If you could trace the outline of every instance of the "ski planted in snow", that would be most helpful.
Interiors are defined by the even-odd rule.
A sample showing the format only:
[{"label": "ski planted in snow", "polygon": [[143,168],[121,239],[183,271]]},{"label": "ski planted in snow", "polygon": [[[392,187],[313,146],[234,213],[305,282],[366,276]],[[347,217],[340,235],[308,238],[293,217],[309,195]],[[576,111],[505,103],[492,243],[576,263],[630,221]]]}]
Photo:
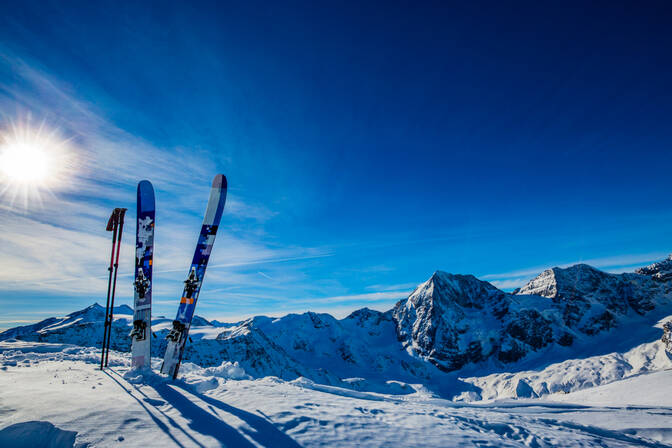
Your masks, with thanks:
[{"label": "ski planted in snow", "polygon": [[203,223],[192,262],[178,309],[176,318],[173,322],[173,327],[167,336],[167,346],[163,363],[161,369],[161,373],[169,375],[174,379],[177,375],[183,355],[191,323],[207,265],[212,249],[225,204],[227,189],[227,181],[224,175],[219,174],[214,178]]},{"label": "ski planted in snow", "polygon": [[148,180],[143,180],[137,186],[137,216],[136,239],[134,294],[134,305],[133,328],[130,334],[132,346],[132,368],[136,369],[151,368],[151,315],[152,277],[155,219],[155,200],[153,186]]}]

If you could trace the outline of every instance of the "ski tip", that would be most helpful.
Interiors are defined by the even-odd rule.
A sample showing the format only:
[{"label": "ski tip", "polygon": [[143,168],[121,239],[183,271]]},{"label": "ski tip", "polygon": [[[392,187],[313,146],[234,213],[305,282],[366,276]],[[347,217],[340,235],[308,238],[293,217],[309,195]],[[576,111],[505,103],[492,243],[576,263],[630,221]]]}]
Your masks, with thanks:
[{"label": "ski tip", "polygon": [[143,210],[153,210],[155,206],[154,190],[152,184],[147,180],[143,180],[138,183],[137,191],[138,207],[139,205],[138,211]]},{"label": "ski tip", "polygon": [[225,175],[221,174],[217,174],[214,178],[213,180],[212,187],[215,188],[221,188],[226,189],[227,187],[227,180]]},{"label": "ski tip", "polygon": [[149,189],[153,190],[153,187],[150,181],[148,180],[141,180],[138,184],[138,188],[139,190],[143,189]]}]

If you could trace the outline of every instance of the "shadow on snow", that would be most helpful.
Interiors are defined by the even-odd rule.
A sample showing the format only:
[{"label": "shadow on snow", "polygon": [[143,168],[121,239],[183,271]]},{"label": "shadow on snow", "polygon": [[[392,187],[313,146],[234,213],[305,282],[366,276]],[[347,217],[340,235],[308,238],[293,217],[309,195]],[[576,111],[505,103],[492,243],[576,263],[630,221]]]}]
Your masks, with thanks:
[{"label": "shadow on snow", "polygon": [[[159,396],[169,405],[179,412],[188,422],[189,430],[207,436],[213,437],[227,447],[255,447],[242,433],[262,446],[269,447],[300,448],[299,444],[276,427],[268,420],[260,416],[229,405],[221,401],[197,392],[185,390],[177,383],[162,382],[154,385],[142,385],[154,389]],[[185,447],[171,432],[169,427],[148,408],[147,403],[157,412],[161,414],[171,425],[189,439],[196,446],[203,447],[204,445],[198,441],[183,427],[159,408],[163,403],[158,404],[137,387],[129,388],[121,381],[108,372],[104,372],[142,406],[159,428],[165,432],[177,446]],[[232,427],[216,415],[219,411],[229,414],[241,420],[247,424],[239,429]],[[193,398],[201,401],[211,409],[213,414],[197,404]],[[133,392],[141,394],[145,399],[138,398]]]}]

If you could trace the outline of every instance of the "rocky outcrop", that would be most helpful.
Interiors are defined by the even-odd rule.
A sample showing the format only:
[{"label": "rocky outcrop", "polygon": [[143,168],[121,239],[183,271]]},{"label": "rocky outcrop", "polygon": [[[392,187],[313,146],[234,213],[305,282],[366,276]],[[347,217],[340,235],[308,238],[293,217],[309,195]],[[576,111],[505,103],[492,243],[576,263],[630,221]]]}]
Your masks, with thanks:
[{"label": "rocky outcrop", "polygon": [[[470,363],[475,363],[492,358],[504,363],[516,362],[530,354],[555,344],[569,347],[579,338],[598,335],[617,327],[630,316],[642,316],[654,309],[657,304],[669,304],[672,298],[672,285],[660,278],[635,273],[617,274],[605,273],[583,263],[565,269],[553,268],[545,271],[513,294],[502,292],[490,284],[469,275],[459,275],[437,272],[426,282],[419,286],[408,299],[398,302],[393,311],[398,337],[403,346],[445,371],[457,370]],[[654,276],[661,272],[661,263],[648,270]]]},{"label": "rocky outcrop", "polygon": [[568,303],[572,305],[567,311],[566,321],[569,325],[593,305],[600,304],[613,314],[626,314],[631,310],[641,315],[654,308],[653,298],[669,293],[669,286],[653,280],[651,276],[639,274],[612,274],[601,271],[585,264],[578,264],[565,269],[559,268],[553,268],[545,271],[518,291],[517,295],[538,295],[552,299],[557,303]]},{"label": "rocky outcrop", "polygon": [[668,258],[662,261],[654,263],[648,266],[635,270],[635,273],[650,276],[653,280],[658,281],[667,281],[672,279],[672,254]]},{"label": "rocky outcrop", "polygon": [[661,340],[665,345],[665,349],[668,354],[672,356],[672,321],[668,321],[663,324],[663,335]]},{"label": "rocky outcrop", "polygon": [[442,369],[448,371],[458,369],[468,363],[478,362],[492,355],[500,347],[498,342],[501,318],[508,313],[510,302],[508,295],[486,282],[481,281],[470,275],[455,275],[436,271],[429,280],[418,287],[406,300],[398,302],[392,312],[396,325],[396,330],[399,341],[407,348]]}]

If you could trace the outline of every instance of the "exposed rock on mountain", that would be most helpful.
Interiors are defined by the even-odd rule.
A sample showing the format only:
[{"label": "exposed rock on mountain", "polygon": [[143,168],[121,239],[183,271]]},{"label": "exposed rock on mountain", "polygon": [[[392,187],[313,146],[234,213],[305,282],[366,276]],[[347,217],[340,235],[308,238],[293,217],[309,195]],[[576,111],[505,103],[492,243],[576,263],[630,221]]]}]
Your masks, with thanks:
[{"label": "exposed rock on mountain", "polygon": [[672,279],[672,254],[668,258],[662,261],[654,263],[651,265],[635,270],[635,273],[651,276],[654,280],[661,281],[666,281]]},{"label": "exposed rock on mountain", "polygon": [[572,320],[577,319],[592,305],[601,304],[609,311],[618,314],[627,314],[630,308],[641,315],[654,308],[654,299],[670,292],[670,285],[664,285],[653,281],[652,276],[637,274],[612,274],[606,273],[584,264],[579,264],[565,269],[555,268],[547,270],[531,281],[517,292],[517,294],[535,294],[553,299],[555,303],[568,302],[574,305],[568,309],[567,322],[571,325]]},{"label": "exposed rock on mountain", "polygon": [[508,295],[486,282],[481,281],[470,275],[454,275],[436,271],[429,280],[418,287],[407,300],[398,302],[393,311],[398,338],[404,346],[444,370],[455,370],[470,362],[478,362],[490,356],[499,349],[499,334],[501,318],[508,313],[509,305]]},{"label": "exposed rock on mountain", "polygon": [[[437,272],[426,282],[418,287],[408,299],[398,302],[393,311],[399,339],[405,347],[445,371],[457,370],[469,363],[476,363],[493,357],[504,363],[514,362],[553,343],[563,346],[572,345],[577,338],[596,335],[616,327],[630,315],[643,315],[655,308],[657,304],[669,305],[671,301],[672,284],[641,274],[609,274],[583,264],[564,269],[556,268],[546,270],[514,294],[504,293],[488,283],[469,275],[457,275]],[[656,275],[661,271],[651,271]]]},{"label": "exposed rock on mountain", "polygon": [[663,324],[663,335],[661,340],[664,344],[666,352],[672,356],[672,321],[668,321]]}]

